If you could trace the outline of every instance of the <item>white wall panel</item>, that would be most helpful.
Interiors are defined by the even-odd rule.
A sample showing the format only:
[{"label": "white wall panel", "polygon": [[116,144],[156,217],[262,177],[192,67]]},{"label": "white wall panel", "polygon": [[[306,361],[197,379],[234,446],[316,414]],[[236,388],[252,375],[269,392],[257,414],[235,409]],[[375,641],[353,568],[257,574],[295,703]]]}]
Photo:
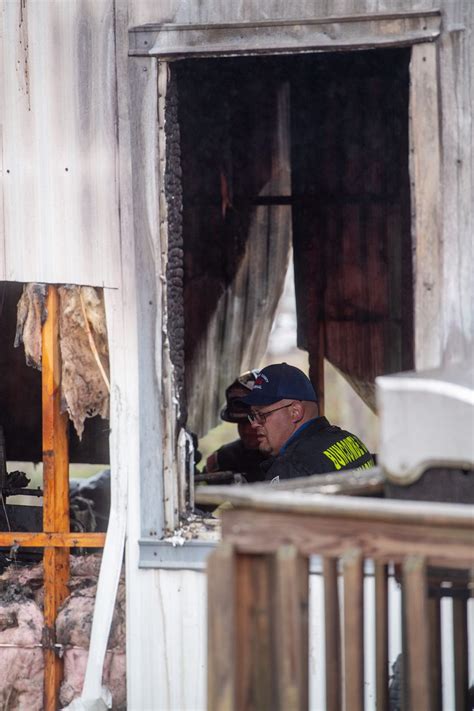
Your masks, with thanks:
[{"label": "white wall panel", "polygon": [[131,26],[161,22],[190,23],[248,22],[281,19],[312,19],[331,16],[345,16],[355,14],[361,15],[377,13],[420,12],[430,10],[440,5],[440,1],[434,0],[199,0],[129,0]]},{"label": "white wall panel", "polygon": [[98,285],[116,286],[120,253],[116,163],[117,145],[114,23],[113,0],[56,0],[23,2],[3,1],[2,64],[3,62],[2,133],[3,175],[3,246],[0,250],[0,275],[11,281],[70,282]]},{"label": "white wall panel", "polygon": [[206,576],[202,572],[165,570],[135,570],[132,579],[130,565],[126,597],[133,596],[134,604],[127,607],[127,666],[128,708],[132,711],[203,711],[206,707]]}]

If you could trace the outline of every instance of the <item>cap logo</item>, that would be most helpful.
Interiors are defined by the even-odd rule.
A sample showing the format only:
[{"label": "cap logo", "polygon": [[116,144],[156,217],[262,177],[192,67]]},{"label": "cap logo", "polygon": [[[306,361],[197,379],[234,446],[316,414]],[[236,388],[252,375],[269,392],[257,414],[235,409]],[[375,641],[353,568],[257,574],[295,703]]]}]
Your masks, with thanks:
[{"label": "cap logo", "polygon": [[257,378],[254,384],[254,389],[262,389],[262,384],[270,382],[265,374],[260,373]]}]

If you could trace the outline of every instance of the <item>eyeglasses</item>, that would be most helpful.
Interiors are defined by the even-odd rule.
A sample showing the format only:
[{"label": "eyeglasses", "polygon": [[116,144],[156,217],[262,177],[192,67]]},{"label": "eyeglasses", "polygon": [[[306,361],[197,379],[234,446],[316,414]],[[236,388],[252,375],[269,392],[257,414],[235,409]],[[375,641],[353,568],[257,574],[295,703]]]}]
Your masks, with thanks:
[{"label": "eyeglasses", "polygon": [[282,409],[287,408],[294,404],[294,400],[292,402],[286,405],[268,411],[262,412],[252,412],[247,415],[248,419],[251,423],[256,422],[259,424],[264,424],[269,416],[273,413]]}]

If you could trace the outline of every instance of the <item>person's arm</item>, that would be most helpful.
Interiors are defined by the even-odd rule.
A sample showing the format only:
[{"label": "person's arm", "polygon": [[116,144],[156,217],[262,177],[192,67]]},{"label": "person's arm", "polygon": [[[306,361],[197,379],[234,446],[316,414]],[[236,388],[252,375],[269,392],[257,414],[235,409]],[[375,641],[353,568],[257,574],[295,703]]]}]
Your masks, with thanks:
[{"label": "person's arm", "polygon": [[213,453],[207,458],[205,467],[204,471],[207,473],[213,473],[219,471],[218,450]]}]

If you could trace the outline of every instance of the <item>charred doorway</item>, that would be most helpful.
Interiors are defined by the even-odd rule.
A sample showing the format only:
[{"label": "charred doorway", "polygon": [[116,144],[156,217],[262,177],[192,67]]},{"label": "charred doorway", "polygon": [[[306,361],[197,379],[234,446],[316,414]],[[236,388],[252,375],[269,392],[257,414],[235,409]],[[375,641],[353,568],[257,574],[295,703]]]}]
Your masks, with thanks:
[{"label": "charred doorway", "polygon": [[394,49],[341,53],[325,53],[285,56],[182,60],[171,65],[168,105],[174,106],[178,135],[168,135],[167,157],[179,154],[181,173],[178,194],[167,185],[167,200],[182,201],[182,222],[173,227],[182,234],[183,263],[184,367],[191,428],[203,434],[217,415],[224,388],[239,370],[256,365],[251,358],[263,354],[261,343],[266,339],[283,283],[289,248],[293,245],[299,347],[309,352],[310,376],[324,399],[323,361],[326,357],[347,379],[372,408],[375,376],[413,367],[413,286],[410,211],[408,116],[410,49]]}]

